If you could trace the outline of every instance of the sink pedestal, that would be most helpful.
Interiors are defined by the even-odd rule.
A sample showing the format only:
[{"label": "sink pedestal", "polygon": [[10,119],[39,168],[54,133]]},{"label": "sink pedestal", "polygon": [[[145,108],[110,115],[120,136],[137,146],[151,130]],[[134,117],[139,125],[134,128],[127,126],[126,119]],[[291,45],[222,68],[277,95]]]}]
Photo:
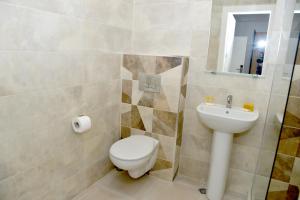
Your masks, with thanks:
[{"label": "sink pedestal", "polygon": [[209,174],[208,186],[207,195],[209,199],[210,200],[222,200],[225,190],[226,184],[229,168],[230,158],[233,140],[233,134],[231,133],[226,133],[218,131],[214,131],[213,136],[210,167]]}]

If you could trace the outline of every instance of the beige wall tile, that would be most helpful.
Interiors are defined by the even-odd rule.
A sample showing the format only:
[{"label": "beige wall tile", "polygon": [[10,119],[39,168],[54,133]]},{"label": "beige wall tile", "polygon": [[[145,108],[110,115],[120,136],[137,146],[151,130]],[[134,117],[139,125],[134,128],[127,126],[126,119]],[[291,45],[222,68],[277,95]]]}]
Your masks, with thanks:
[{"label": "beige wall tile", "polygon": [[[31,1],[2,0],[0,4],[1,19],[0,60],[0,70],[5,72],[0,74],[0,104],[1,116],[0,128],[1,134],[0,138],[3,143],[0,147],[0,196],[4,199],[43,199],[47,200],[58,199],[65,200],[70,199],[104,175],[112,166],[108,158],[109,147],[120,137],[120,106],[121,94],[120,67],[122,55],[130,46],[133,2],[117,0],[105,2],[85,1],[78,0],[70,1]],[[74,134],[70,124],[72,118],[82,114],[90,116],[92,120],[92,129],[84,134]],[[100,14],[107,14],[110,18],[104,17]],[[98,9],[108,11],[100,13]]]}]

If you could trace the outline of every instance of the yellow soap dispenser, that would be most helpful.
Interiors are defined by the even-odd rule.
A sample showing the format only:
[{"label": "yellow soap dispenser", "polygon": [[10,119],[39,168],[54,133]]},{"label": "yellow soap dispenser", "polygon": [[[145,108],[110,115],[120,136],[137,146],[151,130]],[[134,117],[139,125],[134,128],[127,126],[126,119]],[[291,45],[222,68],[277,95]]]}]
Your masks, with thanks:
[{"label": "yellow soap dispenser", "polygon": [[254,112],[254,104],[249,102],[245,102],[247,103],[244,103],[243,107],[246,111],[250,112]]},{"label": "yellow soap dispenser", "polygon": [[205,96],[205,98],[204,99],[206,104],[213,104],[214,102],[214,97],[212,96]]}]

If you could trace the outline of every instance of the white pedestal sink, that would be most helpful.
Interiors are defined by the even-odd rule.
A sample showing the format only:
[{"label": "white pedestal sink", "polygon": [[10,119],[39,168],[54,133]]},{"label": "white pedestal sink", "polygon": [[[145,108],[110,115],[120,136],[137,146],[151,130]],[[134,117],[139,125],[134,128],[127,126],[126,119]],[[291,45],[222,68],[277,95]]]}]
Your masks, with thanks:
[{"label": "white pedestal sink", "polygon": [[234,133],[240,133],[246,131],[252,127],[257,120],[259,116],[258,111],[250,112],[244,110],[244,109],[235,107],[231,108],[227,108],[223,105],[213,104],[200,104],[197,108],[198,113],[201,121],[208,127],[214,130],[213,137],[211,157],[209,176],[208,185],[207,195],[210,200],[222,200],[225,190],[226,182],[228,174],[231,151],[233,141],[233,137]]}]

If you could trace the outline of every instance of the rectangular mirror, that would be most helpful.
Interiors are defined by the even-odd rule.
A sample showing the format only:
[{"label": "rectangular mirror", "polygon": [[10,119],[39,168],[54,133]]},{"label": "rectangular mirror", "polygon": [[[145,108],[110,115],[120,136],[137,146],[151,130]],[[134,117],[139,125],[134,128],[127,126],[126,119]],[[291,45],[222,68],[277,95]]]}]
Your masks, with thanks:
[{"label": "rectangular mirror", "polygon": [[238,0],[213,0],[212,10],[211,29],[208,57],[207,70],[210,71],[225,73],[231,73],[249,75],[263,75],[264,69],[265,54],[268,44],[269,32],[272,11],[277,0],[262,0],[258,1]]}]

